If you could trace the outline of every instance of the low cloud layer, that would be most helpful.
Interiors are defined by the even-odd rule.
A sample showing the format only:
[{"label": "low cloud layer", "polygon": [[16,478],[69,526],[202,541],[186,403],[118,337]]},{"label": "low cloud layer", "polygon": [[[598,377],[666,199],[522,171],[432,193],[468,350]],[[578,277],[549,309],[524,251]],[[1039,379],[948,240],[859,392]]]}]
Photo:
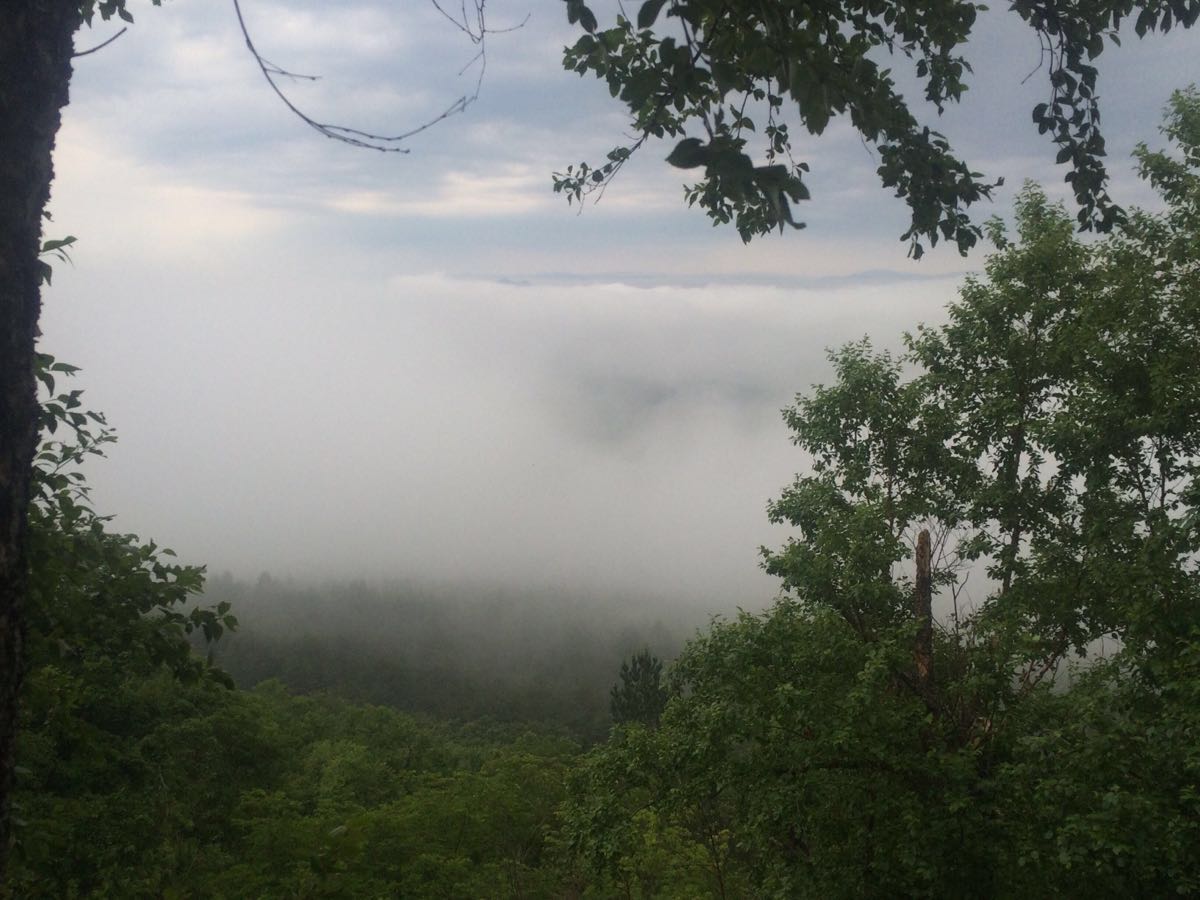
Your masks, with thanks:
[{"label": "low cloud layer", "polygon": [[[755,286],[637,288],[624,285],[520,285],[429,276],[351,282],[339,298],[306,288],[303,272],[269,296],[226,271],[231,289],[217,294],[205,283],[173,285],[169,303],[129,298],[117,316],[95,304],[76,308],[68,327],[123,365],[92,364],[93,350],[73,343],[51,315],[53,342],[67,358],[83,362],[89,395],[110,408],[125,440],[93,472],[98,501],[126,527],[152,534],[193,558],[250,575],[262,570],[310,575],[411,576],[563,584],[747,603],[768,598],[774,587],[757,572],[756,546],[784,539],[765,522],[764,505],[803,464],[778,416],[796,392],[828,376],[823,349],[870,333],[886,347],[919,318],[936,318],[954,286],[945,280],[808,290]],[[63,292],[82,287],[70,273]]]},{"label": "low cloud layer", "polygon": [[[803,464],[778,416],[795,393],[828,376],[824,350],[870,333],[880,346],[897,347],[902,330],[939,319],[961,273],[982,263],[940,247],[917,266],[905,257],[906,208],[875,182],[876,157],[843,122],[797,150],[813,167],[807,230],[745,245],[681,203],[681,174],[663,164],[664,145],[647,145],[598,205],[579,215],[550,191],[550,172],[585,158],[594,160],[623,138],[624,118],[603,84],[560,71],[561,45],[574,38],[559,5],[489,4],[495,25],[530,19],[523,30],[493,40],[480,103],[415,140],[409,157],[360,152],[320,138],[287,113],[262,82],[226,4],[181,0],[158,9],[146,5],[130,32],[100,53],[80,58],[57,152],[51,236],[78,235],[74,267],[60,267],[45,307],[43,349],[85,368],[80,384],[123,434],[109,461],[92,467],[97,504],[120,525],[176,547],[185,558],[246,574],[457,578],[667,594],[712,607],[766,602],[775,586],[757,570],[757,547],[785,539],[765,522],[764,506]],[[370,128],[411,127],[473,87],[473,73],[457,74],[475,51],[425,3],[243,2],[261,51],[279,65],[325,77],[290,87],[315,116]],[[1044,89],[1012,60],[1038,61],[1037,43],[1000,13],[982,17],[970,101],[939,124],[979,170],[1009,178],[989,212],[1002,214],[1025,176],[1062,183],[1045,138],[1022,126]],[[1110,151],[1120,190],[1129,191],[1127,153],[1137,139],[1153,139],[1161,102],[1193,75],[1195,34],[1105,51],[1102,70]]]}]

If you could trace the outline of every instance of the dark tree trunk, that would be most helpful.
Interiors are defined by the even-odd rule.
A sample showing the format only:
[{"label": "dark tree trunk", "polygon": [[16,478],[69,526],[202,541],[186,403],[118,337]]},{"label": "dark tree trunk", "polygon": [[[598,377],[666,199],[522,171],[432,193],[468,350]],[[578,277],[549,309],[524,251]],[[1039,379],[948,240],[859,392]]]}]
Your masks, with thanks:
[{"label": "dark tree trunk", "polygon": [[924,529],[919,533],[916,550],[916,575],[914,605],[914,614],[918,624],[918,628],[915,652],[915,660],[918,683],[923,692],[927,690],[930,680],[932,649],[932,557],[930,533]]},{"label": "dark tree trunk", "polygon": [[52,177],[52,154],[71,75],[72,37],[80,22],[78,0],[4,0],[0,14],[0,887],[1,891],[11,842],[10,813],[18,701],[23,665],[23,603],[27,584],[26,529],[32,459],[38,438],[34,361],[34,349],[40,305],[39,254],[42,222]]}]

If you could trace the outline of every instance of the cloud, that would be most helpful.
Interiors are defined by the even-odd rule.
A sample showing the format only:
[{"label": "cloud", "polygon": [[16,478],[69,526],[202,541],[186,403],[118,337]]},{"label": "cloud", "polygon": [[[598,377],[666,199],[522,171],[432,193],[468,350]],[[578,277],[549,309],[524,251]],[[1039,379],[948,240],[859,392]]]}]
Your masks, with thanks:
[{"label": "cloud", "polygon": [[[110,413],[124,435],[111,460],[93,470],[100,505],[118,513],[118,526],[154,535],[190,557],[251,574],[263,569],[313,575],[447,576],[515,583],[570,583],[599,590],[664,593],[715,606],[767,601],[774,587],[756,568],[756,546],[783,540],[766,524],[763,507],[801,465],[778,416],[795,392],[828,375],[822,349],[871,331],[889,345],[920,309],[936,316],[940,300],[923,285],[847,285],[832,291],[793,290],[757,285],[648,289],[620,285],[515,285],[434,275],[346,276],[337,296],[326,295],[302,264],[289,274],[275,270],[267,293],[246,252],[231,256],[220,294],[199,283],[179,283],[167,304],[147,294],[114,307],[76,307],[71,317],[50,316],[47,336],[65,357],[87,365],[86,386],[120,403]],[[102,353],[89,352],[66,338],[86,333]],[[58,289],[72,293],[82,286],[75,272]]]},{"label": "cloud", "polygon": [[[412,141],[410,156],[363,153],[317,137],[278,104],[245,52],[228,5],[180,2],[140,13],[135,28],[104,52],[81,59],[56,156],[55,233],[80,236],[75,267],[58,271],[43,321],[45,349],[86,368],[81,385],[123,432],[112,459],[93,470],[100,509],[118,513],[118,526],[157,536],[191,558],[234,569],[554,581],[750,602],[774,589],[756,570],[755,547],[783,540],[765,521],[764,505],[802,464],[777,414],[798,390],[829,376],[823,350],[870,332],[882,347],[919,321],[939,320],[962,272],[983,262],[940,248],[915,266],[896,237],[908,226],[908,209],[876,184],[875,160],[843,122],[797,142],[797,158],[811,161],[813,200],[798,211],[810,228],[746,245],[681,202],[683,175],[664,164],[668,144],[646,145],[599,204],[579,215],[550,191],[550,173],[582,159],[594,161],[625,137],[626,117],[603,83],[560,71],[561,46],[575,37],[558,9],[537,7],[525,30],[493,39],[481,102]],[[275,63],[324,78],[294,87],[313,115],[374,130],[403,129],[437,114],[474,82],[458,71],[475,50],[426,3],[291,1],[247,4],[260,48]],[[1009,186],[975,215],[1007,214],[1010,194],[1026,173],[1061,183],[1044,138],[1021,125],[1041,88],[1011,67],[1033,44],[1001,13],[984,17],[968,101],[937,122],[981,172],[1009,175]],[[1106,118],[1115,170],[1134,139],[1152,139],[1160,103],[1193,61],[1194,33],[1105,54]],[[520,21],[527,7],[496,5],[492,23]]]},{"label": "cloud", "polygon": [[68,120],[60,133],[55,159],[57,174],[52,205],[58,226],[81,237],[83,252],[116,257],[134,251],[138,256],[159,261],[172,258],[200,267],[217,265],[231,246],[266,240],[287,226],[285,212],[264,206],[258,194],[235,189],[223,189],[179,180],[160,167],[141,166],[110,143],[106,134],[92,126]]},{"label": "cloud", "polygon": [[546,173],[527,165],[505,165],[486,173],[458,171],[449,171],[440,175],[423,198],[397,198],[377,190],[356,191],[332,199],[329,204],[332,209],[343,212],[373,215],[466,218],[523,215],[551,206],[553,199],[546,190]]}]

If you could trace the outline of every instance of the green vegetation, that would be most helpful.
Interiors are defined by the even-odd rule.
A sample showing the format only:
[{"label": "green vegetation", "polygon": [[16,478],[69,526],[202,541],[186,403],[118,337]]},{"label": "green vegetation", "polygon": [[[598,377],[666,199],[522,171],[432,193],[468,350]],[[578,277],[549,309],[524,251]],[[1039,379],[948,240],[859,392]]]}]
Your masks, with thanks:
[{"label": "green vegetation", "polygon": [[[796,442],[815,462],[771,507],[771,516],[799,528],[799,537],[764,559],[788,591],[773,610],[719,624],[688,646],[671,671],[673,693],[657,729],[629,724],[584,759],[563,812],[568,840],[594,877],[636,896],[687,896],[682,874],[652,856],[655,841],[684,838],[719,896],[1070,896],[1080,890],[1111,897],[1190,895],[1200,890],[1199,755],[1200,547],[1200,379],[1193,358],[1200,341],[1200,93],[1176,94],[1166,130],[1179,156],[1139,151],[1140,168],[1166,202],[1166,214],[1134,213],[1124,230],[1101,244],[1081,244],[1065,211],[1030,185],[1018,201],[1015,242],[997,221],[988,228],[997,249],[983,278],[968,280],[946,326],[910,335],[901,359],[856,343],[833,355],[838,382],[799,399],[786,416]],[[939,627],[929,629],[912,565],[923,532],[932,537],[929,579],[940,591]]]},{"label": "green vegetation", "polygon": [[[814,462],[770,507],[771,516],[798,529],[788,545],[763,557],[786,591],[770,611],[717,622],[689,643],[667,673],[648,650],[626,662],[610,695],[614,724],[607,740],[584,753],[553,693],[509,712],[510,723],[448,723],[329,695],[295,696],[274,680],[246,692],[193,650],[190,637],[213,641],[235,625],[228,599],[193,609],[203,572],[170,562],[170,552],[116,533],[92,509],[76,465],[113,439],[102,417],[81,411],[80,393],[55,390],[70,367],[42,358],[45,427],[32,518],[31,609],[19,748],[15,841],[5,890],[13,897],[654,897],[1071,896],[1185,896],[1200,893],[1200,668],[1200,268],[1200,92],[1176,94],[1165,129],[1175,153],[1137,152],[1141,172],[1163,199],[1164,213],[1136,212],[1104,242],[1080,243],[1068,212],[1028,185],[1017,204],[1014,238],[996,221],[987,230],[996,247],[983,276],[968,280],[944,327],[918,329],[897,358],[856,342],[832,355],[837,380],[800,397],[785,416],[795,442]],[[556,658],[544,632],[532,632],[527,650]],[[489,669],[462,664],[463,685]]]},{"label": "green vegetation", "polygon": [[[914,3],[891,0],[784,0],[766,4],[749,0],[643,0],[635,17],[623,6],[612,27],[603,28],[584,0],[566,0],[568,18],[585,32],[565,53],[564,68],[601,79],[628,110],[633,141],[609,152],[603,166],[577,165],[555,175],[555,189],[574,201],[604,187],[648,138],[680,138],[666,161],[680,169],[703,169],[703,178],[684,189],[686,202],[704,209],[716,225],[733,223],[744,241],[787,225],[800,229],[790,205],[810,199],[807,162],[795,160],[789,121],[818,137],[838,115],[877,150],[879,182],[909,206],[912,222],[902,236],[916,259],[942,238],[964,253],[984,235],[967,211],[1004,181],[990,182],[956,155],[947,138],[922,122],[897,82],[913,78],[929,109],[940,116],[948,105],[962,102],[973,65],[965,52],[984,5],[964,0],[924,0]],[[1126,216],[1108,195],[1104,137],[1101,132],[1097,58],[1132,27],[1137,36],[1194,26],[1200,11],[1196,0],[1145,3],[1132,0],[1096,0],[1072,5],[1051,0],[1017,0],[1008,8],[1040,45],[1049,98],[1032,109],[1032,123],[1057,147],[1056,163],[1071,165],[1065,179],[1076,196],[1080,226],[1108,232]]]},{"label": "green vegetation", "polygon": [[663,667],[661,661],[644,648],[628,662],[622,662],[619,682],[612,687],[610,694],[610,710],[613,723],[618,724],[637,722],[652,726],[657,725],[668,698],[668,694],[662,682]]},{"label": "green vegetation", "polygon": [[564,591],[431,586],[418,584],[368,585],[364,582],[303,586],[264,576],[253,587],[223,576],[210,579],[204,595],[211,602],[231,603],[241,623],[236,633],[223,638],[214,651],[215,661],[239,686],[249,688],[265,680],[278,679],[296,693],[328,691],[343,697],[445,719],[540,723],[567,728],[584,742],[602,739],[609,729],[609,691],[618,662],[646,644],[673,657],[704,615],[654,604],[583,596]]},{"label": "green vegetation", "polygon": [[547,864],[547,843],[575,743],[560,736],[514,728],[445,725],[326,696],[293,698],[274,682],[250,692],[232,691],[209,679],[183,684],[165,672],[151,678],[98,674],[65,705],[71,684],[41,672],[28,691],[32,717],[21,739],[20,826],[10,874],[13,897],[227,897],[556,896],[557,870]]}]

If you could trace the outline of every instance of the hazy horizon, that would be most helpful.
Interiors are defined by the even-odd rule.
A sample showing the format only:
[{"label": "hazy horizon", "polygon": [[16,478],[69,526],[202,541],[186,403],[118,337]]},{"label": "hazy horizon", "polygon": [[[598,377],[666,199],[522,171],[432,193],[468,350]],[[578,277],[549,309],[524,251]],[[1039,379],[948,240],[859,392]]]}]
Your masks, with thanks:
[{"label": "hazy horizon", "polygon": [[[647,146],[598,204],[579,214],[550,190],[550,172],[601,156],[624,136],[624,118],[604,86],[560,70],[561,45],[574,39],[560,5],[489,4],[494,25],[531,17],[525,29],[492,40],[481,99],[466,113],[422,134],[405,157],[353,150],[318,137],[289,115],[261,81],[226,5],[180,0],[161,9],[135,5],[136,25],[103,52],[80,58],[58,145],[49,237],[77,235],[73,265],[58,265],[44,305],[42,350],[81,367],[87,407],[104,411],[122,438],[107,460],[87,467],[97,508],[127,530],[175,548],[183,559],[253,580],[261,571],[304,579],[459,579],[473,583],[572,585],[592,592],[766,604],[778,588],[758,567],[758,547],[782,545],[788,531],[768,525],[764,508],[804,466],[778,411],[829,373],[824,351],[869,334],[879,348],[898,348],[902,331],[939,321],[963,274],[983,264],[940,246],[917,265],[905,257],[906,208],[876,184],[873,156],[842,121],[800,148],[812,165],[813,200],[798,211],[808,230],[742,243],[686,206],[665,145]],[[457,73],[473,51],[423,3],[398,12],[378,0],[331,7],[308,0],[243,4],[262,53],[282,66],[324,77],[292,92],[315,115],[379,129],[424,120],[473,83]],[[977,219],[1007,214],[1024,178],[1040,179],[1055,198],[1067,196],[1051,145],[1028,122],[1043,81],[1020,81],[1039,59],[1036,41],[996,13],[981,21],[971,93],[939,123],[975,168],[1008,181]],[[1145,201],[1127,157],[1137,140],[1152,142],[1169,92],[1195,78],[1195,34],[1175,33],[1105,51],[1100,74],[1114,192],[1120,201]],[[116,31],[106,25],[80,37],[81,48]]]}]

